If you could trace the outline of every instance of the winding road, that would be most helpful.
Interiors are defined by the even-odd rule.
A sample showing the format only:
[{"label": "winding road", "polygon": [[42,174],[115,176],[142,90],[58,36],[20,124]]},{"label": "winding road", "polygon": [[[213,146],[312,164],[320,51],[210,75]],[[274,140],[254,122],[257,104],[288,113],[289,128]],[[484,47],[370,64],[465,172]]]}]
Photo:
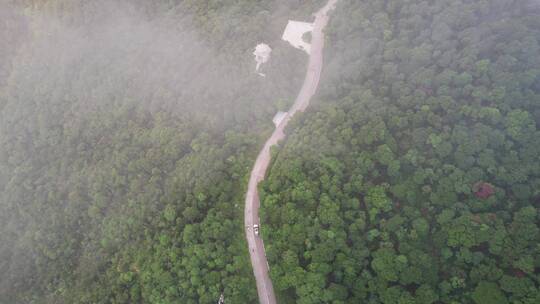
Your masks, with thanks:
[{"label": "winding road", "polygon": [[255,234],[252,226],[260,224],[258,213],[259,214],[260,201],[257,186],[264,178],[271,159],[270,152],[270,148],[281,140],[285,138],[284,129],[292,117],[299,111],[303,112],[307,107],[318,86],[322,69],[323,61],[324,36],[323,31],[327,24],[329,19],[328,12],[334,8],[338,0],[329,0],[327,4],[315,14],[314,28],[312,33],[311,50],[307,72],[302,88],[294,103],[286,116],[276,128],[269,139],[266,141],[256,160],[255,164],[251,172],[246,197],[244,219],[246,236],[248,243],[251,262],[255,277],[260,304],[276,304],[276,299],[271,280],[269,276],[269,266],[267,261],[263,242],[262,238]]}]

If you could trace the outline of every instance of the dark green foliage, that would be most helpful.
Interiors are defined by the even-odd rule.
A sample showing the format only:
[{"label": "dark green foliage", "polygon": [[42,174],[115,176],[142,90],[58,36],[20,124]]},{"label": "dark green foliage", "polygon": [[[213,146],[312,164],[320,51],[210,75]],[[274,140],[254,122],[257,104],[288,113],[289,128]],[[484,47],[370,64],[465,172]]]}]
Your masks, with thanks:
[{"label": "dark green foliage", "polygon": [[[540,297],[540,233],[539,229],[540,171],[540,46],[540,7],[532,1],[415,1],[364,1],[342,0],[331,21],[326,52],[325,78],[317,107],[291,123],[289,140],[278,152],[268,179],[263,186],[263,222],[267,223],[264,234],[275,287],[283,303],[536,303]],[[476,183],[487,183],[493,187],[493,194],[485,198],[475,195]]]},{"label": "dark green foliage", "polygon": [[[118,1],[26,0],[1,2],[0,7],[0,279],[0,303],[215,303],[223,291],[228,303],[253,303],[257,297],[243,232],[243,205],[246,176],[264,137],[273,127],[270,119],[279,106],[289,105],[302,81],[306,56],[278,39],[289,16],[308,17],[318,3],[266,1]],[[252,49],[261,41],[269,42],[274,50],[271,61],[264,67],[267,79],[255,75]]]},{"label": "dark green foliage", "polygon": [[472,296],[473,301],[477,304],[504,304],[508,303],[505,297],[499,289],[497,284],[488,282],[481,282],[476,288],[473,293]]}]

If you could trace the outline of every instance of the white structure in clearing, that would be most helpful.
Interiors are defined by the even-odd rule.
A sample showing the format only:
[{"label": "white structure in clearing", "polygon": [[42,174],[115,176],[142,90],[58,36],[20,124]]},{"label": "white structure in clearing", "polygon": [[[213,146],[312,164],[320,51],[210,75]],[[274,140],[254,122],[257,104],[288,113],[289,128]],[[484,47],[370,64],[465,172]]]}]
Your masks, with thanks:
[{"label": "white structure in clearing", "polygon": [[[253,55],[255,55],[255,60],[257,63],[256,67],[256,71],[258,72],[261,64],[265,63],[269,60],[272,49],[266,44],[262,43],[261,43],[256,46],[254,53],[253,51]],[[264,77],[265,75],[261,73],[258,73],[259,75]]]},{"label": "white structure in clearing", "polygon": [[307,33],[313,31],[313,24],[311,23],[302,22],[289,20],[286,28],[283,34],[282,39],[290,43],[294,47],[305,51],[310,55],[311,45],[302,39],[303,35]]},{"label": "white structure in clearing", "polygon": [[277,128],[289,113],[280,111],[274,116],[273,120],[273,124],[274,123]]}]

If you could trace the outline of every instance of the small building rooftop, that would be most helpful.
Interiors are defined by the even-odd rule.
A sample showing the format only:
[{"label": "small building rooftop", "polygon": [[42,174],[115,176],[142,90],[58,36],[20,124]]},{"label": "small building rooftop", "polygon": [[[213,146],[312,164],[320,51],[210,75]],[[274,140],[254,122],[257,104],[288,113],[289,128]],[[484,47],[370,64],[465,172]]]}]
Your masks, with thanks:
[{"label": "small building rooftop", "polygon": [[289,113],[280,111],[278,112],[277,112],[273,119],[273,122],[277,128]]}]

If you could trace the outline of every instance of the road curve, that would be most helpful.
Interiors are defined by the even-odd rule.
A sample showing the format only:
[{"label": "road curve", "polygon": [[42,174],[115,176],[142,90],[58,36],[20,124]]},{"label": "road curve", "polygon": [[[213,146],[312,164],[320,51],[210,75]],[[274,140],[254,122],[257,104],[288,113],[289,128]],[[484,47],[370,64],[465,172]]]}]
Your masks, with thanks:
[{"label": "road curve", "polygon": [[311,50],[306,76],[300,92],[288,113],[272,134],[270,138],[266,141],[256,160],[255,164],[251,172],[246,197],[244,219],[246,236],[248,244],[251,262],[255,277],[260,304],[276,304],[276,299],[271,280],[268,273],[269,269],[262,238],[256,235],[253,230],[253,225],[257,224],[260,225],[259,216],[258,218],[260,203],[257,186],[264,178],[271,159],[270,152],[270,147],[276,144],[281,140],[285,138],[284,129],[292,117],[299,111],[303,112],[307,107],[318,86],[322,69],[323,61],[324,36],[323,31],[328,22],[328,12],[333,9],[338,0],[329,0],[327,4],[315,14],[314,28],[312,33]]}]

